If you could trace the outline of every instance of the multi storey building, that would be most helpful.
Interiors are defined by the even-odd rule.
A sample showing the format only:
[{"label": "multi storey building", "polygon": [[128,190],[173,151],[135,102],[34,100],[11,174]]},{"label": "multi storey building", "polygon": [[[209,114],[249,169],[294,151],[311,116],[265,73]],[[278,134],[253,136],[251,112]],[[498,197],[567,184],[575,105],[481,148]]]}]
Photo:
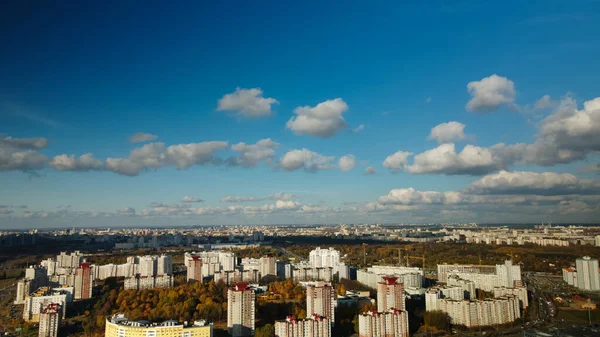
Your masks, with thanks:
[{"label": "multi storey building", "polygon": [[57,291],[53,290],[49,287],[42,287],[26,297],[24,302],[23,317],[24,320],[30,322],[39,322],[40,314],[45,307],[50,304],[60,304],[62,317],[64,318],[66,311],[67,297],[69,296],[66,291]]},{"label": "multi storey building", "polygon": [[203,282],[202,270],[202,258],[199,256],[195,255],[191,255],[188,262],[187,258],[188,258],[186,255],[187,276],[187,280],[196,280],[200,282]]},{"label": "multi storey building", "polygon": [[228,332],[231,337],[240,337],[253,336],[255,327],[255,297],[254,290],[248,287],[248,282],[237,282],[233,287],[228,289],[227,297],[228,303],[228,308],[227,312],[228,318],[227,322]]},{"label": "multi storey building", "polygon": [[276,258],[272,256],[265,256],[260,258],[260,276],[263,277],[271,275],[269,276],[276,276],[277,272],[276,267]]},{"label": "multi storey building", "polygon": [[511,288],[503,287],[498,287],[493,289],[493,294],[495,298],[504,297],[507,295],[513,295],[519,300],[520,308],[525,310],[528,306],[528,296],[526,287],[515,287]]},{"label": "multi storey building", "polygon": [[307,293],[307,316],[311,316],[316,315],[328,318],[331,324],[335,324],[335,292],[331,284],[317,281],[315,285],[308,285],[306,289]]},{"label": "multi storey building", "polygon": [[74,295],[75,299],[88,299],[92,297],[93,283],[91,263],[87,262],[82,262],[76,270],[75,277],[74,291]]},{"label": "multi storey building", "polygon": [[58,330],[62,323],[63,314],[62,305],[59,303],[51,303],[45,304],[39,315],[39,337],[57,337],[58,333]]},{"label": "multi storey building", "polygon": [[464,299],[468,299],[473,300],[477,298],[476,286],[474,281],[462,279],[458,275],[454,274],[449,276],[447,281],[447,285],[452,286],[457,286],[462,288],[464,292]]},{"label": "multi storey building", "polygon": [[405,288],[422,288],[424,278],[422,269],[415,267],[391,266],[373,266],[365,270],[361,270],[357,271],[357,280],[362,283],[372,288],[377,288],[377,284],[383,281],[383,277],[390,276],[398,277],[399,282],[404,284]]},{"label": "multi storey building", "polygon": [[409,337],[408,322],[408,315],[406,311],[396,309],[392,308],[392,309],[381,312],[370,311],[359,315],[359,337]]},{"label": "multi storey building", "polygon": [[147,276],[145,277],[137,276],[125,279],[124,284],[124,289],[134,289],[139,290],[143,289],[164,288],[169,288],[173,286],[173,279],[172,275],[160,275],[158,276]]},{"label": "multi storey building", "polygon": [[487,291],[491,291],[496,287],[512,287],[522,285],[520,265],[513,265],[511,259],[504,262],[506,263],[493,266],[456,265],[438,265],[438,275],[440,282],[448,283],[448,277],[452,276],[471,281],[475,283],[475,287]]},{"label": "multi storey building", "polygon": [[226,284],[231,284],[239,282],[244,282],[255,283],[259,282],[259,270],[236,270],[234,271],[222,271],[214,273],[214,282],[216,283],[222,280]]},{"label": "multi storey building", "polygon": [[17,288],[16,297],[14,303],[17,304],[23,304],[26,296],[35,290],[41,287],[47,286],[49,283],[49,281],[46,268],[39,266],[31,266],[26,268],[25,275],[24,279],[17,281]]},{"label": "multi storey building", "polygon": [[146,321],[130,321],[122,314],[117,314],[107,318],[105,329],[105,337],[213,337],[213,325],[205,321],[196,321],[190,325],[173,320],[166,321],[161,323],[153,323]]},{"label": "multi storey building", "polygon": [[384,312],[392,308],[400,310],[405,310],[405,306],[404,285],[397,282],[398,278],[393,276],[387,276],[383,278],[382,282],[379,282],[377,286],[377,303],[379,312]]},{"label": "multi storey building", "polygon": [[599,264],[597,259],[586,256],[576,260],[577,276],[577,285],[576,285],[579,289],[591,291],[596,291],[600,290]]},{"label": "multi storey building", "polygon": [[316,315],[312,315],[305,319],[299,320],[289,315],[285,320],[276,321],[274,326],[275,330],[275,337],[331,337],[331,324],[328,318]]},{"label": "multi storey building", "polygon": [[320,267],[320,268],[301,265],[291,270],[291,275],[294,281],[298,282],[307,281],[316,281],[331,282],[333,279],[334,272],[333,268],[329,267]]},{"label": "multi storey building", "polygon": [[430,311],[439,310],[447,313],[450,317],[452,324],[471,327],[497,325],[506,324],[514,321],[521,317],[521,312],[519,300],[516,296],[508,295],[499,298],[469,301],[470,300],[455,300],[448,298],[441,298],[433,293],[426,293],[426,311]]},{"label": "multi storey building", "polygon": [[194,260],[194,257],[198,257],[202,260],[201,273],[201,278],[209,277],[213,277],[215,272],[222,271],[231,271],[235,270],[237,264],[236,261],[235,253],[218,251],[211,251],[207,252],[194,252],[190,253],[186,252],[184,258],[184,263],[188,269]]}]

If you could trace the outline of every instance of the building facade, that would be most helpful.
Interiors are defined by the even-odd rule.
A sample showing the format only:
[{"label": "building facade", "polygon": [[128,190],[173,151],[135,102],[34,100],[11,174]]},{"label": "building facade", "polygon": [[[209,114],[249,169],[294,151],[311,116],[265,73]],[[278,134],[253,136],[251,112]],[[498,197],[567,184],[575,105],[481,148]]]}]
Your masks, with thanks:
[{"label": "building facade", "polygon": [[382,282],[379,282],[377,286],[377,304],[379,312],[384,312],[392,308],[400,310],[405,310],[405,304],[404,285],[397,282],[398,278],[393,276],[387,276],[383,278]]},{"label": "building facade", "polygon": [[587,256],[576,260],[577,278],[577,287],[580,289],[590,291],[596,291],[600,290],[600,283],[599,266],[598,259]]},{"label": "building facade", "polygon": [[228,317],[227,322],[228,332],[231,337],[245,337],[254,335],[255,325],[255,297],[254,290],[248,287],[248,282],[237,282],[233,287],[228,289],[227,297],[228,303],[228,308],[227,313]]},{"label": "building facade", "polygon": [[57,337],[59,328],[62,323],[63,314],[62,305],[59,303],[50,303],[45,305],[39,315],[39,337]]},{"label": "building facade", "polygon": [[408,322],[408,315],[406,311],[394,309],[391,309],[384,312],[380,312],[370,311],[359,315],[359,337],[409,337]]},{"label": "building facade", "polygon": [[92,297],[93,283],[93,278],[91,266],[91,263],[87,262],[82,262],[76,270],[75,277],[74,291],[74,295],[75,299],[88,299]]},{"label": "building facade", "polygon": [[331,322],[325,317],[314,315],[305,319],[299,320],[289,315],[285,320],[276,321],[274,327],[275,333],[275,337],[331,337]]},{"label": "building facade", "polygon": [[334,324],[335,320],[335,292],[331,284],[317,281],[315,285],[309,285],[306,287],[307,295],[307,317],[314,316],[314,315],[321,316],[328,318],[331,324]]},{"label": "building facade", "polygon": [[105,337],[213,337],[213,325],[205,321],[196,321],[190,325],[173,320],[167,321],[160,323],[153,323],[146,321],[130,321],[122,314],[117,314],[107,318],[105,329]]}]

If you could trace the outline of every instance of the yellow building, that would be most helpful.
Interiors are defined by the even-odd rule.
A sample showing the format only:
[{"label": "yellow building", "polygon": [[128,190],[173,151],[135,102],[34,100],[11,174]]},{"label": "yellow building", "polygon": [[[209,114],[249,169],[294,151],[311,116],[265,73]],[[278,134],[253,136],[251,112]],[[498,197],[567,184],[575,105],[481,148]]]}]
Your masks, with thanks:
[{"label": "yellow building", "polygon": [[213,337],[213,324],[205,321],[196,321],[192,324],[183,324],[175,320],[171,320],[160,323],[155,323],[141,320],[139,321],[131,321],[122,314],[117,314],[107,318],[105,330],[105,337]]}]

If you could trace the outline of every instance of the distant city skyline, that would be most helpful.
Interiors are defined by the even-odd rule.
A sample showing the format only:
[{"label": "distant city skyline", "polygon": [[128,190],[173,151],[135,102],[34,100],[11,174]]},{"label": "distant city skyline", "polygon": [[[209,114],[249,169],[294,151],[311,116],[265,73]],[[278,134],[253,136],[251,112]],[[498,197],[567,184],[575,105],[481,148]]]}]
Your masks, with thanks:
[{"label": "distant city skyline", "polygon": [[180,6],[88,3],[7,3],[1,14],[0,40],[6,48],[0,59],[0,230],[29,228],[148,227],[237,224],[438,223],[588,223],[600,220],[600,93],[597,88],[600,20],[600,3],[547,1],[483,3],[476,1],[411,4],[391,2],[340,5],[334,2],[272,3],[187,3]]}]

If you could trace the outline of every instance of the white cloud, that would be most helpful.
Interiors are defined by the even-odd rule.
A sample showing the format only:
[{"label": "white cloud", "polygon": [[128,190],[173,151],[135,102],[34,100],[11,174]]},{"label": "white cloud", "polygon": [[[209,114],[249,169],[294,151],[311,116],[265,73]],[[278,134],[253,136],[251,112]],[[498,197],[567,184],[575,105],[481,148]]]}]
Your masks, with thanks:
[{"label": "white cloud", "polygon": [[600,151],[600,132],[600,97],[585,102],[582,110],[578,110],[576,103],[571,97],[566,97],[561,102],[557,111],[544,119],[541,123],[538,138],[545,142],[554,144],[558,148],[576,151]]},{"label": "white cloud", "polygon": [[251,202],[269,200],[282,200],[284,201],[291,200],[296,197],[292,194],[280,192],[275,194],[264,197],[231,196],[226,196],[220,199],[221,202]]},{"label": "white cloud", "polygon": [[273,104],[278,104],[277,100],[273,98],[263,98],[263,91],[259,88],[243,89],[238,87],[235,92],[224,95],[218,102],[217,111],[237,111],[239,116],[240,115],[247,117],[254,118],[269,116],[273,113],[271,109]]},{"label": "white cloud", "polygon": [[579,194],[600,194],[600,181],[588,180],[583,180],[571,174],[562,174],[550,172],[539,173],[531,172],[513,172],[501,171],[497,173],[488,175],[474,182],[465,189],[468,193],[485,194],[525,194],[548,195]]},{"label": "white cloud", "polygon": [[507,78],[494,74],[479,81],[468,82],[467,88],[469,93],[472,97],[466,106],[466,111],[479,112],[490,112],[498,110],[502,105],[514,103],[516,92],[515,86],[513,82]]},{"label": "white cloud", "polygon": [[196,197],[188,196],[184,196],[181,201],[185,203],[197,203],[205,201],[201,199]]},{"label": "white cloud", "polygon": [[372,166],[369,166],[365,169],[364,174],[367,175],[372,175],[376,173],[376,169]]},{"label": "white cloud", "polygon": [[550,95],[545,95],[538,100],[537,100],[534,106],[535,110],[552,108],[556,106],[557,102],[556,102],[551,99]]},{"label": "white cloud", "polygon": [[454,144],[450,143],[440,145],[436,148],[424,152],[415,156],[412,165],[405,166],[408,172],[420,174],[427,173],[438,173],[450,175],[460,174],[478,175],[505,168],[504,158],[495,154],[492,150],[471,145],[466,145],[460,153],[456,152]]},{"label": "white cloud", "polygon": [[0,139],[0,147],[9,147],[17,149],[33,149],[37,150],[41,149],[46,148],[48,144],[48,140],[45,138],[15,138],[8,136]]},{"label": "white cloud", "polygon": [[417,204],[456,204],[462,202],[462,195],[458,192],[448,192],[426,191],[419,191],[412,188],[398,189],[392,189],[387,195],[379,197],[378,202],[382,204],[414,205]]},{"label": "white cloud", "polygon": [[442,123],[432,128],[428,139],[435,139],[438,143],[438,144],[454,142],[455,141],[465,139],[464,129],[467,125],[454,121],[449,121],[451,122]]},{"label": "white cloud", "polygon": [[393,172],[397,172],[405,168],[408,163],[408,157],[414,153],[403,151],[399,151],[391,155],[386,158],[383,163],[383,166]]},{"label": "white cloud", "polygon": [[57,170],[62,171],[79,171],[102,170],[104,166],[103,162],[97,159],[95,159],[91,153],[87,153],[77,158],[73,155],[68,155],[64,154],[55,156],[51,161],[50,159],[49,165]]},{"label": "white cloud", "polygon": [[239,153],[238,157],[231,157],[227,159],[227,164],[234,166],[253,167],[262,161],[266,161],[269,165],[275,155],[275,148],[279,147],[279,143],[275,142],[269,138],[258,141],[256,144],[247,144],[242,142],[231,146],[231,149]]},{"label": "white cloud", "polygon": [[37,170],[43,168],[48,158],[47,156],[40,153],[37,150],[47,147],[48,142],[46,138],[19,138],[5,137],[0,139],[0,171],[18,170],[23,171]]},{"label": "white cloud", "polygon": [[129,142],[134,143],[152,141],[158,139],[158,135],[148,134],[150,133],[136,132],[138,133],[134,133],[129,139]]},{"label": "white cloud", "polygon": [[315,137],[326,138],[333,136],[347,127],[347,123],[341,115],[348,110],[348,105],[340,97],[333,100],[328,100],[319,104],[314,107],[307,106],[295,108],[294,112],[297,116],[291,118],[286,124],[286,128],[290,129],[297,135],[310,135]]},{"label": "white cloud", "polygon": [[355,128],[350,131],[353,133],[357,133],[361,132],[365,129],[365,125],[363,124],[361,124]]},{"label": "white cloud", "polygon": [[301,168],[308,172],[314,172],[329,169],[336,167],[331,163],[335,157],[324,156],[306,149],[299,150],[295,149],[287,152],[278,160],[278,166],[287,171],[294,171]]},{"label": "white cloud", "polygon": [[350,170],[355,167],[356,163],[355,156],[350,154],[343,156],[339,159],[338,165],[340,169],[340,170],[345,172]]},{"label": "white cloud", "polygon": [[216,159],[214,155],[216,151],[229,148],[227,142],[219,141],[210,141],[207,142],[172,145],[167,147],[162,143],[150,143],[131,151],[129,157],[123,158],[107,158],[105,165],[106,169],[123,175],[134,176],[145,170],[155,168],[159,168],[167,166],[174,166],[180,169],[186,169],[194,165],[205,165],[213,163]]},{"label": "white cloud", "polygon": [[130,207],[127,207],[117,210],[117,214],[119,215],[126,216],[132,216],[136,215],[136,212],[134,208]]}]

